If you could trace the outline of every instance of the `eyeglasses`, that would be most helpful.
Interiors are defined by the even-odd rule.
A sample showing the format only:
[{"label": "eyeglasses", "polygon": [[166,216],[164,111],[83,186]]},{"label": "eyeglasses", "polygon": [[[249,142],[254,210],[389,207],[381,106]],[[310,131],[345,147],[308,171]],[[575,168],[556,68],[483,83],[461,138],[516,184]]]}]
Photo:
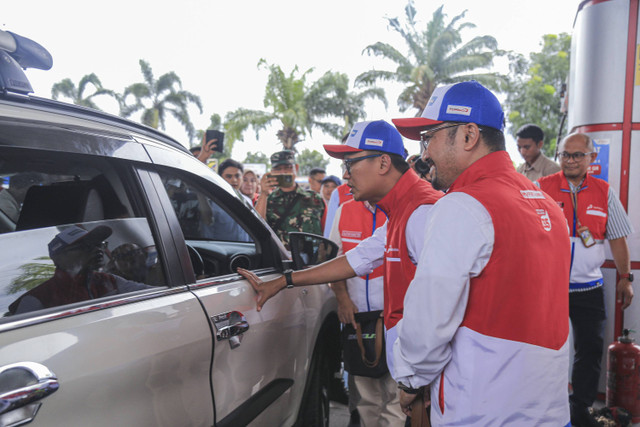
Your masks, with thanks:
[{"label": "eyeglasses", "polygon": [[560,153],[558,154],[561,160],[569,161],[567,160],[571,159],[574,161],[581,161],[586,156],[594,153],[596,152],[586,152],[588,153],[579,152],[569,153],[565,151],[565,152]]},{"label": "eyeglasses", "polygon": [[459,126],[469,124],[467,123],[456,123],[452,124],[448,124],[433,128],[420,132],[420,138],[423,149],[426,150],[428,146],[430,139],[439,131],[445,129]]},{"label": "eyeglasses", "polygon": [[357,162],[365,159],[379,157],[383,155],[381,154],[371,154],[373,155],[368,155],[360,157],[353,158],[347,159],[343,159],[343,163],[348,174],[350,175],[351,173],[351,168],[353,164]]}]

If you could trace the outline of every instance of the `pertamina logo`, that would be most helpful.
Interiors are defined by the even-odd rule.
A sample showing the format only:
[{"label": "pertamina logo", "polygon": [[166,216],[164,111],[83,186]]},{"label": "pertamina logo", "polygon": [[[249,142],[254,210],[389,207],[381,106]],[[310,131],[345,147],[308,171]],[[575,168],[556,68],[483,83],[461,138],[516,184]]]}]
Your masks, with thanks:
[{"label": "pertamina logo", "polygon": [[551,231],[552,227],[551,221],[547,211],[544,209],[536,209],[536,212],[540,217],[543,228],[547,231]]},{"label": "pertamina logo", "polygon": [[452,114],[470,116],[472,108],[467,106],[449,105],[447,107],[446,113],[448,114]]},{"label": "pertamina logo", "polygon": [[365,141],[365,145],[375,146],[380,147],[382,147],[384,142],[383,140],[370,138],[366,138]]},{"label": "pertamina logo", "polygon": [[361,238],[362,236],[362,232],[360,231],[352,231],[344,230],[341,232],[341,236],[344,237],[357,238]]},{"label": "pertamina logo", "polygon": [[520,190],[521,195],[526,199],[546,199],[541,191],[531,190]]}]

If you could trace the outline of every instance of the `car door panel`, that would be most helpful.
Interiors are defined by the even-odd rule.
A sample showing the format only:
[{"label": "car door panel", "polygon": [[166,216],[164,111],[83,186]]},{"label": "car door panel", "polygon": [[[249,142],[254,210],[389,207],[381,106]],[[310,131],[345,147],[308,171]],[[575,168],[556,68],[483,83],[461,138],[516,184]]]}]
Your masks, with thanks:
[{"label": "car door panel", "polygon": [[[305,353],[306,349],[304,306],[300,298],[300,290],[290,290],[277,295],[258,313],[256,309],[255,292],[249,283],[237,276],[237,280],[223,285],[209,285],[205,282],[196,284],[194,292],[202,302],[210,317],[233,311],[241,312],[250,328],[242,335],[239,345],[233,348],[228,339],[216,340],[212,378],[217,412],[217,420],[221,420],[257,393],[266,388],[274,381],[279,380],[293,381],[306,365]],[[268,410],[256,418],[256,425],[279,425],[286,417],[295,413],[296,408],[292,407],[290,387],[278,388],[283,393],[273,401]],[[269,274],[262,277],[265,281],[277,275]]]},{"label": "car door panel", "polygon": [[[181,292],[167,290],[165,295],[103,309],[72,315],[62,312],[61,318],[54,320],[57,316],[51,313],[49,321],[2,332],[0,336],[0,367],[23,361],[36,362],[46,367],[56,375],[60,384],[60,389],[45,399],[32,425],[83,425],[102,426],[127,425],[146,426],[212,425],[213,413],[208,380],[211,349],[211,333],[200,305],[191,293],[182,288]],[[4,324],[3,329],[10,329],[12,324]]]}]

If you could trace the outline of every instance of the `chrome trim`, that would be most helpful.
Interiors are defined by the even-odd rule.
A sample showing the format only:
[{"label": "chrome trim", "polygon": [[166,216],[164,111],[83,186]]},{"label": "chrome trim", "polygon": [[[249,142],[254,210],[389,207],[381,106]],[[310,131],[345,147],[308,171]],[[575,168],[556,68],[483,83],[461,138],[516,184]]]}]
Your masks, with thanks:
[{"label": "chrome trim", "polygon": [[[203,279],[194,284],[189,285],[189,288],[192,290],[200,289],[205,287],[226,285],[231,283],[246,280],[238,274],[232,274],[234,275],[229,275],[222,278],[218,278],[216,277]],[[275,269],[271,267],[254,270],[251,270],[258,276],[278,273]]]},{"label": "chrome trim", "polygon": [[0,410],[0,415],[2,415],[40,400],[50,395],[58,390],[59,384],[56,375],[43,365],[33,362],[20,362],[0,367],[0,376],[7,371],[15,369],[26,371],[34,377],[37,382],[35,384],[27,385],[0,394],[0,402],[2,402]]},{"label": "chrome trim", "polygon": [[[170,288],[134,295],[126,294],[119,298],[103,302],[97,302],[88,306],[57,311],[28,318],[10,322],[11,316],[3,319],[10,319],[4,323],[0,323],[0,333],[15,329],[36,325],[59,319],[115,307],[128,304],[144,301],[161,297],[186,292],[190,292],[188,286],[181,286]],[[84,301],[85,303],[92,300]]]}]

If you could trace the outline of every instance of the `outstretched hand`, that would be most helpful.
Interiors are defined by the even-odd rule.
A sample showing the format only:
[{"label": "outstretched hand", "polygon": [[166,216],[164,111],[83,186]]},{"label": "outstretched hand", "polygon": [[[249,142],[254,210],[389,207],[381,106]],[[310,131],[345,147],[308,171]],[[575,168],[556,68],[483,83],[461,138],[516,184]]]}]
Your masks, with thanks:
[{"label": "outstretched hand", "polygon": [[248,270],[247,270],[238,267],[237,272],[247,280],[252,286],[257,294],[257,311],[260,311],[267,300],[274,296],[285,287],[286,283],[283,275],[277,278],[266,282],[262,281],[256,274]]}]

